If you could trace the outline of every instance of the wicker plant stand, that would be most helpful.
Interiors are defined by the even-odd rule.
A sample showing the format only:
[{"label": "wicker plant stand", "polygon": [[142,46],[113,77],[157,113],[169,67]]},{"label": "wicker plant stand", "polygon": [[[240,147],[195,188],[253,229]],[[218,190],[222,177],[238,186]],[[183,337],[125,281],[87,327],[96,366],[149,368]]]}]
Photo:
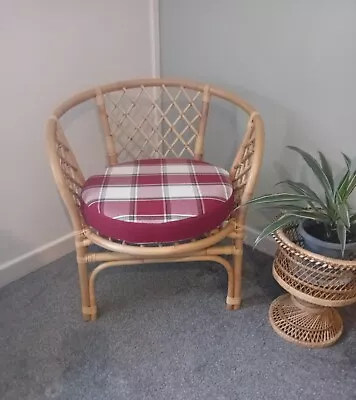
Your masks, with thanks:
[{"label": "wicker plant stand", "polygon": [[306,347],[317,348],[327,347],[336,342],[343,332],[343,324],[340,314],[334,307],[342,307],[356,302],[356,261],[327,258],[304,249],[302,240],[297,231],[297,226],[291,226],[276,233],[275,238],[279,246],[273,265],[273,275],[276,280],[288,293],[279,297],[272,302],[269,311],[269,320],[274,331],[283,338],[289,341]]}]

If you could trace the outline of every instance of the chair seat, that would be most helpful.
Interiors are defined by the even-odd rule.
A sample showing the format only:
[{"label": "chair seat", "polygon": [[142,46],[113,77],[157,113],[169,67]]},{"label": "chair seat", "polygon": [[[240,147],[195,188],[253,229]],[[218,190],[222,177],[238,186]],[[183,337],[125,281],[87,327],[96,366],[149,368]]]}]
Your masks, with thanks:
[{"label": "chair seat", "polygon": [[198,237],[221,225],[228,218],[234,207],[234,200],[232,183],[228,172],[205,162],[188,159],[149,159],[123,163],[116,166],[107,168],[104,175],[92,176],[84,184],[81,196],[81,208],[86,223],[97,231],[101,235],[117,240],[133,243],[145,243],[174,242]]}]

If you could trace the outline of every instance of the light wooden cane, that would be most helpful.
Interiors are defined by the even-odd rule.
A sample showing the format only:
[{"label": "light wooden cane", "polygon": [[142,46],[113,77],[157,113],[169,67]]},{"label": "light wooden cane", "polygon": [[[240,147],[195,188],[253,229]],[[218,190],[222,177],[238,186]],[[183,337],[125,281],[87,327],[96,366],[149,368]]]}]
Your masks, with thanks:
[{"label": "light wooden cane", "polygon": [[[253,107],[236,95],[209,85],[177,79],[153,79],[152,78],[118,82],[93,88],[75,95],[55,109],[46,129],[48,154],[55,181],[70,216],[74,231],[81,290],[83,316],[87,320],[96,318],[97,312],[94,288],[94,282],[99,272],[113,266],[141,264],[155,262],[200,261],[212,260],[224,266],[228,275],[228,290],[226,298],[227,309],[237,309],[241,302],[241,288],[242,258],[246,207],[242,207],[229,218],[224,224],[203,236],[184,243],[161,244],[157,246],[141,245],[116,241],[103,237],[86,224],[80,210],[80,193],[85,178],[64,134],[61,119],[65,113],[80,104],[92,100],[96,102],[106,150],[107,165],[113,165],[127,159],[135,159],[145,157],[190,157],[200,160],[204,160],[204,142],[206,130],[209,123],[209,111],[211,107],[211,99],[215,98],[230,103],[243,110],[248,116],[246,132],[232,165],[230,175],[233,181],[235,198],[237,203],[248,201],[251,197],[256,183],[262,160],[264,133],[262,120]],[[100,253],[90,252],[89,245],[94,243],[106,250]],[[103,262],[89,274],[87,264],[93,262]],[[227,238],[231,240],[231,244],[223,245],[218,243]],[[232,264],[221,256],[232,255]]]}]

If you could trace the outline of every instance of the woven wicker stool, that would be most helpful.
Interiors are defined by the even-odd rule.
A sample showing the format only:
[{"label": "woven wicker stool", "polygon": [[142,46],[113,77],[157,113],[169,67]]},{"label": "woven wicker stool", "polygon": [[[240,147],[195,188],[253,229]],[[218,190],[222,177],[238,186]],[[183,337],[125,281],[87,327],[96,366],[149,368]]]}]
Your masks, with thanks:
[{"label": "woven wicker stool", "polygon": [[336,342],[343,332],[343,323],[339,313],[334,307],[345,306],[356,302],[356,261],[352,261],[328,258],[308,251],[303,248],[303,241],[297,232],[297,226],[291,226],[283,230],[278,231],[275,238],[279,245],[273,265],[273,275],[276,280],[289,294],[282,295],[273,301],[269,310],[269,319],[274,331],[284,339],[306,347],[319,348],[329,346]]}]

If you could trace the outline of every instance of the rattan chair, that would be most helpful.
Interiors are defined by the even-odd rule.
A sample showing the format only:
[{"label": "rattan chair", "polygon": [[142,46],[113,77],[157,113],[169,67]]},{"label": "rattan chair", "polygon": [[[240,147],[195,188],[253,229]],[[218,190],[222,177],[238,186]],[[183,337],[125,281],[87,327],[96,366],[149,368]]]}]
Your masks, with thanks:
[{"label": "rattan chair", "polygon": [[[243,246],[245,227],[246,207],[235,208],[251,198],[261,164],[264,139],[263,121],[253,107],[237,96],[209,85],[170,79],[141,79],[104,85],[75,95],[55,109],[46,126],[47,147],[51,167],[58,189],[67,209],[73,226],[79,273],[83,316],[85,320],[96,320],[97,310],[94,284],[98,273],[110,267],[139,264],[198,261],[213,261],[222,265],[227,271],[228,283],[226,302],[228,309],[238,309],[241,302],[241,281]],[[145,178],[129,171],[143,170],[153,164],[152,170],[158,170],[157,165],[170,165],[167,170],[177,171],[171,164],[178,164],[178,170],[193,169],[189,179],[212,179],[208,190],[203,182],[198,191],[225,189],[226,199],[217,199],[209,192],[204,199],[210,211],[188,212],[182,216],[182,205],[187,199],[181,199],[180,189],[176,190],[180,199],[169,207],[179,207],[179,218],[172,212],[165,210],[164,220],[152,221],[145,202],[144,221],[134,214],[140,206],[130,206],[122,200],[123,193],[128,193],[131,180],[142,180],[143,186],[136,185],[136,191],[150,192],[154,189],[145,187]],[[105,144],[107,165],[101,175],[85,179],[64,131],[62,118],[69,110],[85,102],[95,102]],[[205,133],[215,100],[246,112],[248,121],[245,133],[229,172],[203,162]],[[106,210],[124,206],[136,210],[128,212],[117,211],[117,215],[109,217],[101,210],[105,191]],[[187,175],[183,173],[178,177],[168,175],[168,179],[187,181]],[[87,263],[99,263],[89,275]],[[92,251],[92,244],[99,246],[106,251]],[[221,187],[213,182],[217,177],[224,180]],[[210,170],[204,178],[196,171]],[[225,207],[223,212],[216,213],[220,206]],[[232,194],[226,194],[226,188],[231,188]],[[149,176],[153,185],[156,176]],[[226,238],[230,239],[228,243],[219,243]],[[231,262],[223,256],[233,256]],[[212,169],[218,173],[212,178]],[[110,190],[103,184],[109,182]],[[225,140],[220,135],[216,140]],[[132,199],[132,192],[126,197]]]}]

